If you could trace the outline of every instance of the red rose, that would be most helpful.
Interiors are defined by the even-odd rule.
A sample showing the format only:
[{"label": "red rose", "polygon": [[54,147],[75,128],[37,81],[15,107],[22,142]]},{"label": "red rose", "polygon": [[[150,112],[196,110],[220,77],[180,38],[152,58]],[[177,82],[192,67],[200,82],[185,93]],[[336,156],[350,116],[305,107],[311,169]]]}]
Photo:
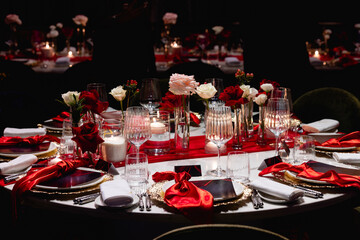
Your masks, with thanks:
[{"label": "red rose", "polygon": [[174,110],[174,108],[180,106],[182,102],[181,95],[176,95],[169,91],[168,91],[162,99],[162,102],[160,103],[161,107],[161,110],[169,111],[171,114]]},{"label": "red rose", "polygon": [[97,127],[97,125],[92,122],[89,122],[84,124],[80,127],[73,127],[72,130],[75,137],[71,139],[76,142],[83,152],[90,151],[90,152],[95,153],[99,144],[100,144],[105,141],[99,136],[99,131]]},{"label": "red rose", "polygon": [[102,112],[108,108],[109,104],[108,102],[102,102],[99,100],[99,96],[98,92],[94,89],[93,89],[89,91],[82,91],[79,98],[80,100],[83,99],[83,110],[86,111],[91,111],[98,114],[102,113]]},{"label": "red rose", "polygon": [[247,99],[242,97],[243,93],[243,90],[239,87],[241,86],[235,85],[237,86],[230,86],[224,89],[224,91],[219,95],[219,99],[223,101],[224,101],[226,106],[230,106],[233,108],[238,108],[243,104],[247,103],[248,101]]}]

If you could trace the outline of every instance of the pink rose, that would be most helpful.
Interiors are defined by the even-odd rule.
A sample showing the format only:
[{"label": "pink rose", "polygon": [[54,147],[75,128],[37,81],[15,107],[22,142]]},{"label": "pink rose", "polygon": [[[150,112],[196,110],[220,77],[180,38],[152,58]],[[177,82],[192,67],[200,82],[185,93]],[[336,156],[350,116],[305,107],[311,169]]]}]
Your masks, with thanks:
[{"label": "pink rose", "polygon": [[19,25],[23,24],[22,23],[22,22],[19,17],[18,15],[14,14],[8,14],[5,19],[5,23],[9,25],[10,24],[15,23]]},{"label": "pink rose", "polygon": [[84,15],[78,15],[74,17],[73,20],[75,24],[84,26],[85,27],[87,23],[88,19],[89,18]]},{"label": "pink rose", "polygon": [[168,12],[163,16],[163,20],[164,24],[176,24],[177,19],[178,15],[175,13]]},{"label": "pink rose", "polygon": [[174,73],[170,76],[169,87],[169,91],[176,95],[190,95],[196,93],[196,89],[199,84],[200,83],[196,82],[193,75],[189,76],[187,75]]}]

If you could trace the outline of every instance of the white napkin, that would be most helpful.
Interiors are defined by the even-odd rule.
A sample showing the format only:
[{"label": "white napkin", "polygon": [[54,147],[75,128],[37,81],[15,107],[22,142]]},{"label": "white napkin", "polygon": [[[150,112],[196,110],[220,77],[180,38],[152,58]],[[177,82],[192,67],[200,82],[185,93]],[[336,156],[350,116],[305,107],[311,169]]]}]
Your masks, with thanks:
[{"label": "white napkin", "polygon": [[4,129],[4,131],[3,135],[7,137],[13,137],[17,136],[23,138],[39,135],[45,135],[46,133],[46,129],[44,128],[12,128],[8,127]]},{"label": "white napkin", "polygon": [[56,60],[56,65],[69,65],[70,63],[70,58],[66,56],[64,57],[60,57],[57,59]]},{"label": "white napkin", "polygon": [[291,201],[303,196],[304,192],[303,191],[287,185],[279,183],[264,177],[259,177],[249,183],[250,186],[260,191],[273,196],[289,201]]},{"label": "white napkin", "polygon": [[100,191],[102,199],[103,202],[108,206],[120,206],[129,204],[134,201],[130,191],[130,187],[126,180],[124,179],[114,179],[116,180],[104,182],[100,186]]},{"label": "white napkin", "polygon": [[332,130],[335,130],[339,125],[339,121],[332,119],[323,119],[318,121],[317,121],[307,124],[303,124],[302,127],[305,131],[310,132],[328,132]]},{"label": "white napkin", "polygon": [[334,152],[333,154],[333,158],[338,162],[349,163],[360,163],[360,153],[350,153]]},{"label": "white napkin", "polygon": [[239,62],[238,58],[234,57],[226,57],[225,60],[226,65],[231,66],[240,66],[240,60]]},{"label": "white napkin", "polygon": [[26,155],[21,155],[18,157],[8,162],[6,162],[0,163],[0,175],[11,174],[16,173],[20,171],[25,169],[36,162],[37,162],[38,158],[35,155],[31,154],[24,154]]}]

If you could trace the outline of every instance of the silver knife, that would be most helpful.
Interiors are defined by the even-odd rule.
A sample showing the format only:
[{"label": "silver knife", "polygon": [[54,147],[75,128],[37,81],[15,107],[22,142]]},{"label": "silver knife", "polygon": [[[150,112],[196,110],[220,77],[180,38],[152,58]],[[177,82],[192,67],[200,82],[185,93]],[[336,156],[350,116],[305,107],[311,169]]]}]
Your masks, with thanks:
[{"label": "silver knife", "polygon": [[253,189],[254,194],[256,199],[258,203],[258,207],[261,208],[263,208],[264,204],[257,190],[255,189]]},{"label": "silver knife", "polygon": [[258,209],[259,207],[259,203],[258,203],[254,190],[254,188],[251,196],[251,198],[253,205],[254,209]]},{"label": "silver knife", "polygon": [[139,200],[139,209],[140,211],[144,211],[144,207],[143,196],[142,194],[138,194]]}]

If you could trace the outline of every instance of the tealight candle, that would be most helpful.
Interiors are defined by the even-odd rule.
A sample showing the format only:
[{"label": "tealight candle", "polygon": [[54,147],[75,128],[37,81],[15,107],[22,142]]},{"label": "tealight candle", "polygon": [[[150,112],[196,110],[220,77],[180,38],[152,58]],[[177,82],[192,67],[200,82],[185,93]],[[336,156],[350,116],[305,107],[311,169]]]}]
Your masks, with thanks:
[{"label": "tealight candle", "polygon": [[320,55],[318,50],[316,50],[313,56],[314,57],[320,59]]},{"label": "tealight candle", "polygon": [[160,122],[152,122],[150,125],[152,134],[162,134],[166,133],[166,128],[165,124],[164,124]]},{"label": "tealight candle", "polygon": [[125,160],[127,149],[127,143],[124,137],[120,136],[112,136],[110,137],[104,138],[104,142],[101,144],[102,154],[105,161],[110,162],[119,162]]},{"label": "tealight candle", "polygon": [[68,57],[71,58],[74,56],[72,52],[73,51],[69,51],[68,53]]},{"label": "tealight candle", "polygon": [[52,58],[54,54],[54,50],[50,45],[49,47],[49,43],[47,41],[45,46],[41,48],[42,55],[46,58]]},{"label": "tealight candle", "polygon": [[178,44],[177,42],[173,42],[172,44],[171,42],[172,54],[176,56],[176,55],[181,56],[182,52],[182,45]]}]

